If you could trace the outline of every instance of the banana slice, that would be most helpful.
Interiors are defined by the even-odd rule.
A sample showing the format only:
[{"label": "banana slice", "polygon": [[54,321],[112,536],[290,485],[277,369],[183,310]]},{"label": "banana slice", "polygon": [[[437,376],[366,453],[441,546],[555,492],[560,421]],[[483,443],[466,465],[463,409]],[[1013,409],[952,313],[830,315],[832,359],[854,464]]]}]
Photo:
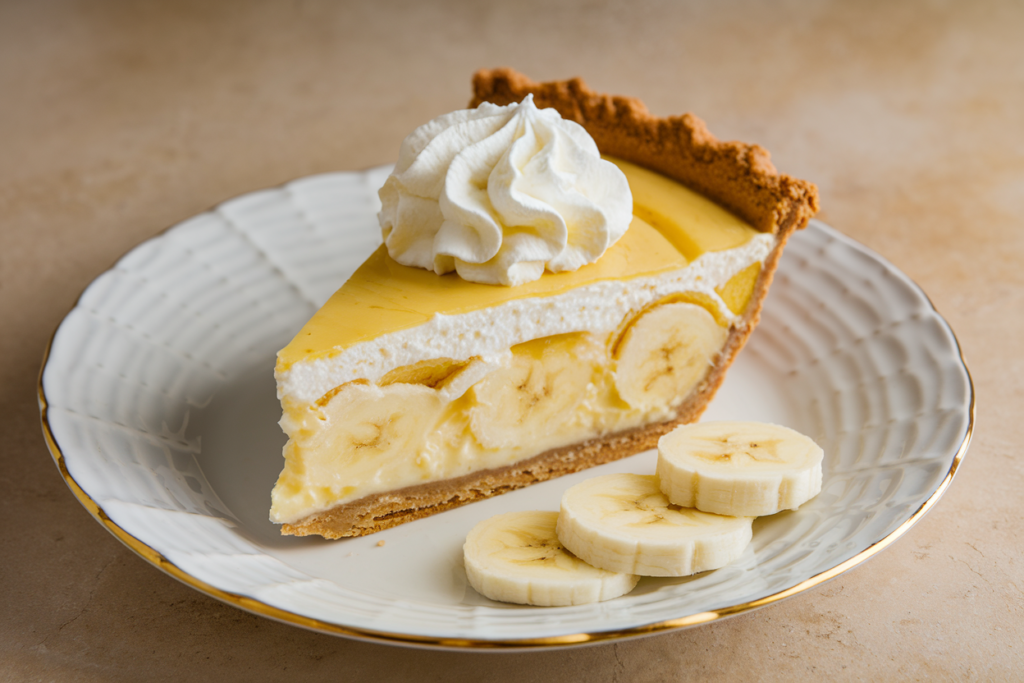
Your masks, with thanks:
[{"label": "banana slice", "polygon": [[655,476],[630,474],[612,474],[592,478],[570,488],[563,496],[557,526],[557,537],[567,549],[593,566],[612,571],[651,576],[684,576],[721,567],[738,558],[752,537],[752,518],[722,516],[685,508],[672,504],[660,490]]},{"label": "banana slice", "polygon": [[593,378],[595,365],[604,359],[604,348],[589,333],[571,333],[534,340],[513,347],[511,359],[505,367],[492,372],[473,387],[475,403],[470,412],[471,431],[485,448],[508,448],[520,445],[524,432],[537,437],[557,432],[574,414]]},{"label": "banana slice", "polygon": [[786,509],[795,509],[821,491],[823,450],[809,438],[791,429],[771,424],[751,422],[706,422],[679,427],[659,440],[657,471],[663,492],[676,504],[714,513],[753,516],[771,515]]},{"label": "banana slice", "polygon": [[728,329],[719,325],[706,309],[696,304],[678,302],[662,304],[641,315],[626,331],[615,352],[616,361],[615,384],[620,396],[635,409],[648,410],[666,405],[677,406],[705,376],[725,342]]},{"label": "banana slice", "polygon": [[[341,386],[325,405],[305,415],[305,424],[281,423],[286,431],[302,448],[306,454],[303,468],[310,481],[330,482],[329,487],[334,494],[343,493],[351,478],[363,477],[384,480],[395,467],[400,468],[409,458],[417,458],[428,433],[433,431],[443,414],[444,404],[434,389],[416,384],[393,384],[383,387],[358,381]],[[324,429],[324,423],[331,425],[333,429]]]},{"label": "banana slice", "polygon": [[564,549],[555,534],[555,526],[558,514],[554,512],[527,511],[502,514],[478,523],[469,534],[464,546],[465,569],[471,586],[486,597],[498,601],[541,606],[561,606],[585,604],[615,598],[630,592],[639,580],[637,576],[601,570],[587,564]]}]

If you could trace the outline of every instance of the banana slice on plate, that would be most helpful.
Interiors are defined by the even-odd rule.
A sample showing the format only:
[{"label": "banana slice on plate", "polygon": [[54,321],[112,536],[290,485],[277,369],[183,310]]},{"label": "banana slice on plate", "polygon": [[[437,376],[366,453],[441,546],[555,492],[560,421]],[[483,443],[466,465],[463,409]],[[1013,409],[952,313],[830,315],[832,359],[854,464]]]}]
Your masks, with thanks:
[{"label": "banana slice on plate", "polygon": [[797,508],[821,491],[823,451],[813,440],[791,429],[773,424],[750,422],[708,422],[681,426],[659,439],[657,471],[662,490],[673,503],[713,513],[752,516],[772,515],[782,510]]},{"label": "banana slice on plate", "polygon": [[484,596],[497,601],[543,606],[563,606],[584,604],[611,599],[629,593],[639,580],[637,576],[598,569],[584,562],[567,551],[558,540],[555,529],[558,512],[525,511],[501,514],[477,524],[469,534],[464,545],[465,569],[471,586]]},{"label": "banana slice on plate", "polygon": [[661,491],[654,475],[612,474],[592,478],[570,488],[563,496],[557,526],[558,540],[576,556],[597,567],[611,571],[650,576],[684,576],[721,567],[738,558],[752,538],[752,518],[715,515],[681,507],[671,503]]}]

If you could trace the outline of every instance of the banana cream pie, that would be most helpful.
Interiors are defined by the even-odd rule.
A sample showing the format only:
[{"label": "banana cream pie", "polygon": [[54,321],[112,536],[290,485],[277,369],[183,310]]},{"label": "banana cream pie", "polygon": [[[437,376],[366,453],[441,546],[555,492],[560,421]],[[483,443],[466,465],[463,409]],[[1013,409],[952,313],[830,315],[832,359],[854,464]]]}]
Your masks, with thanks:
[{"label": "banana cream pie", "polygon": [[279,354],[275,373],[284,413],[285,465],[272,494],[271,518],[287,535],[360,536],[653,447],[672,427],[697,420],[755,325],[785,241],[817,211],[815,186],[777,173],[760,146],[718,142],[694,116],[654,118],[638,100],[594,94],[579,80],[538,84],[511,70],[479,71],[471,108],[439,117],[415,130],[403,143],[395,170],[380,191],[383,243]]}]

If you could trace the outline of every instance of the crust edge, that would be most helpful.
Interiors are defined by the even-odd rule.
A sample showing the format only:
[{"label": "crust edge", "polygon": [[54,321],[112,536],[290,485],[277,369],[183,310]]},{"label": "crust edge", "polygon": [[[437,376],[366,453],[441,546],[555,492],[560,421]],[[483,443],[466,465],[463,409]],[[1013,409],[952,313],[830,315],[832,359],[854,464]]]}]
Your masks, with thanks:
[{"label": "crust edge", "polygon": [[815,184],[779,173],[771,162],[769,152],[761,145],[720,141],[709,132],[704,122],[692,113],[664,118],[653,116],[639,99],[597,93],[589,89],[581,78],[539,83],[510,68],[477,70],[473,78],[474,95],[469,107],[476,107],[485,102],[502,105],[520,101],[528,94],[533,94],[537,106],[555,108],[563,117],[581,124],[593,138],[602,152],[660,172],[707,196],[738,215],[760,231],[776,233],[796,214],[798,230],[819,210],[818,192]]}]

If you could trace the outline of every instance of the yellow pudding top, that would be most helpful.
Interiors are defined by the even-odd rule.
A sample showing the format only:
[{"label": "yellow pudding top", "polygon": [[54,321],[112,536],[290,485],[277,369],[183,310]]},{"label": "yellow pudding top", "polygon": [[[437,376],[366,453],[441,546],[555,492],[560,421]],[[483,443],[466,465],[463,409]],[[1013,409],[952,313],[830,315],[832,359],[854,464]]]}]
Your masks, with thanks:
[{"label": "yellow pudding top", "polygon": [[336,351],[393,332],[416,327],[438,314],[454,315],[495,306],[515,299],[553,296],[603,280],[623,280],[677,270],[704,253],[739,248],[759,232],[707,198],[662,175],[621,160],[610,158],[625,174],[634,198],[634,218],[628,230],[598,261],[571,272],[544,274],[540,279],[513,288],[465,281],[454,273],[440,276],[429,270],[400,265],[389,256],[385,245],[378,248],[278,354],[278,371],[289,369],[296,362],[330,356]]}]

